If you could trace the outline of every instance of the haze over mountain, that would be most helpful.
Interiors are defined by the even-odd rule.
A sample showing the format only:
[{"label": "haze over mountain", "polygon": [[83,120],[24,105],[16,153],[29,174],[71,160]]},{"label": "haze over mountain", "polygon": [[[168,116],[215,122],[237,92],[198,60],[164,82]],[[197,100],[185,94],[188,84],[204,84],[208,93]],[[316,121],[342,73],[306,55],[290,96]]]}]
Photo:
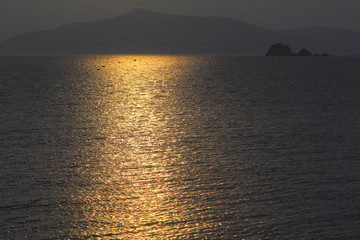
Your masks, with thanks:
[{"label": "haze over mountain", "polygon": [[320,52],[329,52],[337,54],[360,54],[360,32],[352,31],[339,28],[321,27],[311,27],[298,30],[284,30],[279,32],[284,35],[291,38],[296,39],[301,42],[304,46],[308,46],[315,51]]},{"label": "haze over mountain", "polygon": [[324,52],[346,54],[360,54],[360,49],[358,45],[360,38],[360,33],[342,29],[328,28],[311,28],[298,31],[293,30],[281,31],[273,31],[229,18],[217,17],[196,17],[164,14],[138,9],[111,19],[86,23],[77,23],[67,24],[51,30],[46,31],[26,33],[4,41],[0,43],[0,53],[33,54],[59,54],[102,53],[106,54],[137,53],[188,53],[199,54],[203,53],[222,54],[264,54],[272,43],[283,42],[289,45],[295,50],[304,47],[314,52]]}]

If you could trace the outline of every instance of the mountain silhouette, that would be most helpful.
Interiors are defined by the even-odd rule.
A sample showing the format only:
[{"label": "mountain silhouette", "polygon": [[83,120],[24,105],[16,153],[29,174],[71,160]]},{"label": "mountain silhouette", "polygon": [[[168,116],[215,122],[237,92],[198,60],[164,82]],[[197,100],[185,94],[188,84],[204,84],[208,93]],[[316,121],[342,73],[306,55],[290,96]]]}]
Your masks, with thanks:
[{"label": "mountain silhouette", "polygon": [[[111,19],[86,23],[72,23],[47,31],[26,33],[0,43],[0,52],[5,53],[107,53],[238,53],[261,54],[268,48],[271,43],[283,40],[282,36],[269,30],[228,18],[216,17],[199,17],[172,15],[164,14],[138,9]],[[285,39],[290,44],[291,40]]]},{"label": "mountain silhouette", "polygon": [[[302,36],[302,31],[297,32],[287,31],[273,31],[229,18],[219,17],[199,17],[163,14],[139,9],[137,9],[110,19],[84,23],[75,23],[67,24],[51,30],[26,33],[4,41],[0,42],[0,53],[33,54],[120,54],[162,53],[201,54],[205,53],[216,54],[264,54],[268,49],[270,45],[276,42],[285,42],[295,48],[306,47],[316,52],[324,51],[332,53],[331,49],[327,49],[328,45],[324,44],[323,46],[313,39],[305,37],[311,34]],[[352,51],[352,44],[338,49],[344,52]],[[330,46],[338,50],[336,43]],[[312,49],[317,47],[325,47],[320,49]],[[353,37],[350,33],[349,38]]]}]

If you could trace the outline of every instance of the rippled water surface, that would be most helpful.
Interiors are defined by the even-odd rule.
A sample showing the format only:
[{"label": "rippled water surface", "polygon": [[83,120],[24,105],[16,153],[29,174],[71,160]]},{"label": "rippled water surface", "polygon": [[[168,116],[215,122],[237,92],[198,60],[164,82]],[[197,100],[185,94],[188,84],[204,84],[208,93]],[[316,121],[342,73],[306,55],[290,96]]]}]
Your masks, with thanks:
[{"label": "rippled water surface", "polygon": [[12,239],[161,239],[360,239],[360,57],[276,58],[231,56],[1,56],[0,61],[0,174],[0,238]]}]

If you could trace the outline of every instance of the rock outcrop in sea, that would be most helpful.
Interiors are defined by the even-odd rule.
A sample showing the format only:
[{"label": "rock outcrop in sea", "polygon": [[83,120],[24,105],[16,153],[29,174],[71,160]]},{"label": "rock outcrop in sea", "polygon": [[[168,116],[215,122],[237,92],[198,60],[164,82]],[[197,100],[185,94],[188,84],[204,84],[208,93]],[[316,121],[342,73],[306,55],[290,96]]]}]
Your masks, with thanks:
[{"label": "rock outcrop in sea", "polygon": [[310,52],[306,49],[305,48],[301,49],[298,53],[297,56],[312,56],[311,52]]},{"label": "rock outcrop in sea", "polygon": [[317,53],[313,55],[312,54],[311,52],[304,48],[300,50],[297,54],[294,54],[288,45],[281,43],[276,43],[272,45],[266,54],[266,56],[330,56],[326,53],[324,53],[320,55]]},{"label": "rock outcrop in sea", "polygon": [[291,50],[289,46],[281,43],[277,43],[272,45],[266,54],[266,56],[294,56],[294,54]]}]

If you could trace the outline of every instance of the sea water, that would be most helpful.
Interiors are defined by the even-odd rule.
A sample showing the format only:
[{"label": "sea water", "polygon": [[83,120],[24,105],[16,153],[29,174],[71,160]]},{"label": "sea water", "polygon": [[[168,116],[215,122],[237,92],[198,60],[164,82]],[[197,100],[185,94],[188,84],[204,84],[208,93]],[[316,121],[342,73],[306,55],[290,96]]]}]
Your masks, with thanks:
[{"label": "sea water", "polygon": [[245,56],[97,56],[0,56],[0,239],[268,239],[360,239],[360,57],[277,57]]}]

